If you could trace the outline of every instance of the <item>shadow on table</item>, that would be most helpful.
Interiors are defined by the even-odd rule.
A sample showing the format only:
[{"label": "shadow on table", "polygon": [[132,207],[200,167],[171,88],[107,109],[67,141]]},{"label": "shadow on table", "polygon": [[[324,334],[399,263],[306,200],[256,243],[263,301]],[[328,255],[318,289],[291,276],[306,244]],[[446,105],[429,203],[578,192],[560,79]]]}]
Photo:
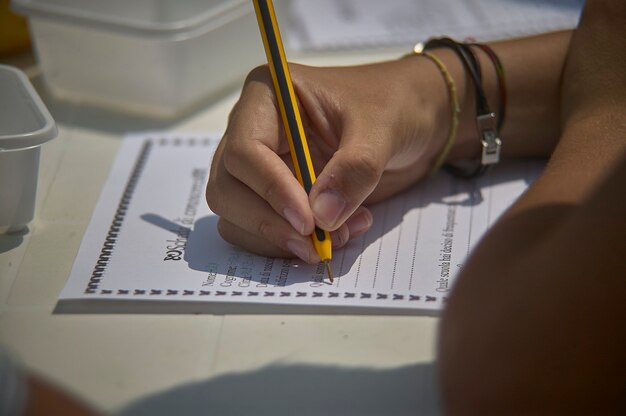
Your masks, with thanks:
[{"label": "shadow on table", "polygon": [[251,372],[222,375],[210,380],[183,385],[140,399],[123,409],[119,414],[124,416],[193,415],[213,414],[222,416],[237,415],[273,416],[340,415],[440,415],[435,368],[434,363],[421,363],[413,365],[389,369],[346,368],[330,366],[294,365],[273,365]]},{"label": "shadow on table", "polygon": [[28,227],[16,232],[4,234],[0,234],[0,253],[4,253],[9,251],[17,247],[21,244],[24,239],[24,236],[30,232]]}]

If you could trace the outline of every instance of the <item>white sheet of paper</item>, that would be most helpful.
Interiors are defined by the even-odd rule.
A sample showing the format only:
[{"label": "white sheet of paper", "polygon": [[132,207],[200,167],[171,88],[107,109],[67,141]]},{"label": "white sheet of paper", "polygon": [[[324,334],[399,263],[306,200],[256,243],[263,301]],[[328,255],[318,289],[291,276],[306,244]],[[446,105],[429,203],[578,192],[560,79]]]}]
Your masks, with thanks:
[{"label": "white sheet of paper", "polygon": [[123,143],[85,234],[68,281],[59,298],[57,312],[156,312],[263,313],[435,314],[443,307],[454,280],[469,252],[487,229],[541,172],[544,162],[530,161],[502,164],[475,181],[460,180],[442,173],[385,202],[372,206],[374,225],[368,232],[334,253],[332,268],[337,278],[332,285],[326,278],[323,266],[313,266],[294,260],[258,256],[226,243],[216,231],[217,216],[209,211],[203,196],[209,168],[218,135],[183,135],[152,134],[126,137]]},{"label": "white sheet of paper", "polygon": [[281,16],[285,22],[285,41],[290,48],[297,50],[318,50],[362,47],[366,48],[399,45],[410,46],[434,36],[449,36],[460,40],[470,37],[483,41],[515,37],[576,27],[584,0],[545,0],[539,1],[517,0],[389,0],[385,1],[371,0],[289,0],[282,3]]}]

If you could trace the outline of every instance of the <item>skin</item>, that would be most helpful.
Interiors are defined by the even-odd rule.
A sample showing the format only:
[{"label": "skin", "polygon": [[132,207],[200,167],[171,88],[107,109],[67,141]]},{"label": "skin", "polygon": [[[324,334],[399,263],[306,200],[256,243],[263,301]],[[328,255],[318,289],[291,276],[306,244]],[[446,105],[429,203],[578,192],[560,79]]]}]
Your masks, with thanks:
[{"label": "skin", "polygon": [[624,232],[626,228],[626,67],[626,36],[614,36],[626,28],[626,6],[623,2],[588,1],[579,28],[573,36],[563,71],[561,94],[561,135],[545,172],[490,231],[473,254],[458,279],[441,323],[439,349],[444,404],[448,414],[624,414],[626,410],[626,354],[626,309],[621,298],[626,289],[626,276]]},{"label": "skin", "polygon": [[[505,157],[552,155],[544,173],[485,236],[459,276],[442,319],[438,349],[443,406],[448,415],[626,414],[626,311],[622,299],[626,289],[625,243],[626,215],[626,36],[622,36],[626,25],[626,3],[609,0],[588,0],[578,30],[492,44],[506,68],[509,97],[508,116],[502,133]],[[321,173],[309,198],[290,173],[288,151],[279,121],[268,71],[260,67],[250,74],[214,160],[206,197],[212,209],[221,216],[218,228],[225,239],[265,255],[296,255],[310,262],[318,261],[308,238],[315,223],[331,231],[338,247],[368,228],[373,220],[364,204],[386,198],[424,177],[444,143],[448,122],[445,84],[435,67],[424,58],[412,57],[392,62],[345,68],[314,68],[292,65],[292,75],[303,110],[316,170]],[[455,78],[463,109],[459,135],[448,160],[476,157],[479,151],[472,120],[472,91],[455,56],[445,50],[435,50]],[[57,414],[90,416],[94,411],[42,380],[30,375],[27,415]],[[489,102],[496,102],[495,78],[489,62],[480,54]],[[345,201],[337,207],[336,195]]]},{"label": "skin", "polygon": [[36,376],[30,375],[27,380],[28,392],[28,402],[23,416],[57,415],[72,416],[91,416],[99,414],[87,405],[70,396],[65,392],[46,381]]},{"label": "skin", "polygon": [[[393,61],[353,67],[323,68],[290,65],[295,89],[300,102],[312,157],[318,177],[308,197],[294,177],[267,67],[258,67],[247,78],[240,98],[231,113],[226,131],[214,158],[206,194],[209,207],[219,215],[218,230],[227,241],[264,255],[289,257],[296,256],[310,263],[319,261],[309,237],[315,225],[332,232],[334,246],[339,247],[368,229],[372,223],[372,217],[365,205],[387,198],[420,180],[429,172],[446,139],[450,122],[447,88],[439,71],[430,60],[416,55]],[[508,117],[502,133],[506,137],[505,157],[548,155],[557,141],[559,126],[559,80],[571,32],[562,32],[534,38],[497,43],[493,46],[510,73]],[[456,81],[462,108],[459,133],[448,159],[474,158],[480,153],[473,113],[473,92],[458,59],[450,50],[433,50],[444,62]],[[496,82],[491,63],[483,53],[477,53],[485,70],[486,90],[491,102],[496,102]],[[518,64],[533,61],[532,66]]]},{"label": "skin", "polygon": [[[438,349],[443,406],[447,414],[609,414],[626,412],[626,325],[626,309],[620,301],[626,291],[624,256],[626,157],[626,2],[607,0],[587,0],[579,26],[574,32],[562,32],[490,44],[505,66],[508,95],[507,118],[502,131],[504,157],[551,156],[544,173],[489,231],[460,273],[441,321]],[[207,197],[210,208],[220,216],[219,231],[226,240],[261,254],[277,256],[297,256],[309,262],[319,261],[308,238],[315,224],[332,232],[334,244],[339,247],[371,226],[372,218],[365,205],[401,191],[425,176],[444,145],[450,120],[446,87],[435,65],[427,59],[414,56],[390,62],[343,68],[314,68],[291,64],[292,75],[302,110],[318,178],[308,198],[290,172],[288,151],[278,117],[268,70],[262,67],[252,72],[230,117],[228,128],[213,162]],[[473,117],[473,91],[456,56],[447,49],[434,49],[455,79],[462,107],[459,134],[447,161],[474,158],[480,153]],[[488,102],[497,103],[496,75],[485,54],[477,51],[483,71]]]},{"label": "skin", "polygon": [[[365,231],[372,223],[371,213],[365,208],[358,209],[367,197],[371,201],[382,199],[408,186],[425,173],[427,167],[422,165],[416,173],[412,168],[421,154],[432,151],[427,140],[416,139],[433,135],[436,109],[420,112],[399,104],[414,100],[417,87],[407,88],[404,80],[387,82],[385,87],[366,91],[361,85],[371,85],[391,72],[402,71],[403,79],[413,81],[414,62],[403,61],[357,67],[324,69],[292,65],[292,75],[297,94],[302,105],[311,154],[316,171],[320,173],[309,198],[290,170],[289,154],[278,115],[269,73],[266,67],[258,68],[250,74],[243,89],[241,98],[231,113],[227,130],[214,159],[207,191],[207,200],[212,210],[220,215],[219,231],[226,240],[262,254],[289,257],[295,255],[309,262],[319,261],[309,237],[316,223],[332,232],[336,247],[346,243],[349,237]],[[438,91],[428,85],[424,86],[434,90],[429,95],[439,97]],[[436,68],[427,67],[434,77]],[[324,200],[321,206],[315,202],[320,197]],[[416,116],[422,119],[420,123],[412,122]],[[338,213],[337,204],[345,207]]]}]

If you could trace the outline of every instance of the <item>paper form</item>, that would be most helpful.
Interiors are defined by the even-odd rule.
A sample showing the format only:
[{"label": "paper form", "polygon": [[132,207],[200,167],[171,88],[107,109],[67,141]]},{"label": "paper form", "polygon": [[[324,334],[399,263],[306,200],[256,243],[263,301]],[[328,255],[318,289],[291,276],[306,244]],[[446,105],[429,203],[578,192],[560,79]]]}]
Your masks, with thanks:
[{"label": "paper form", "polygon": [[447,36],[462,40],[469,37],[482,41],[515,37],[566,29],[575,28],[584,0],[548,0],[536,1],[514,0],[390,0],[386,1],[370,0],[290,0],[280,3],[286,30],[285,41],[290,48],[296,50],[313,50],[379,47],[405,44],[408,50],[416,43],[435,36]]},{"label": "paper form", "polygon": [[541,172],[544,162],[526,161],[499,165],[475,181],[460,180],[442,172],[387,201],[371,206],[375,222],[369,231],[333,254],[332,266],[336,279],[332,285],[326,278],[323,265],[308,265],[296,260],[257,256],[223,241],[216,230],[217,216],[210,212],[204,198],[209,165],[218,140],[218,135],[178,135],[152,134],[127,137],[123,142],[84,237],[69,278],[59,298],[57,312],[158,312],[265,313],[436,314],[444,306],[451,287],[469,252],[486,230]]}]

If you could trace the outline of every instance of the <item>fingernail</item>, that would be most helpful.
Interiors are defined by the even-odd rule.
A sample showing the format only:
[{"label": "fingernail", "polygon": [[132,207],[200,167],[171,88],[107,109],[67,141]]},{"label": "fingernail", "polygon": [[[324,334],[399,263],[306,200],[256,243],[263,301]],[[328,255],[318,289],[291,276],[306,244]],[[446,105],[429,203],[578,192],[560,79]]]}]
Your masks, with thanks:
[{"label": "fingernail", "polygon": [[305,262],[309,263],[309,251],[305,243],[299,240],[291,239],[286,242],[288,249],[299,258]]},{"label": "fingernail", "polygon": [[297,212],[293,208],[286,207],[283,211],[283,216],[286,218],[293,228],[301,234],[304,235],[304,223],[301,219]]},{"label": "fingernail", "polygon": [[337,230],[330,233],[333,248],[337,248],[343,246],[345,243],[348,237],[348,231],[346,227],[341,227]]},{"label": "fingernail", "polygon": [[364,211],[351,218],[346,221],[347,226],[351,237],[362,233],[366,231],[371,227],[372,223],[372,217],[366,212]]},{"label": "fingernail", "polygon": [[339,192],[332,190],[326,190],[318,195],[312,204],[312,209],[321,226],[324,226],[329,228],[333,228],[346,207],[346,202],[344,198]]}]

